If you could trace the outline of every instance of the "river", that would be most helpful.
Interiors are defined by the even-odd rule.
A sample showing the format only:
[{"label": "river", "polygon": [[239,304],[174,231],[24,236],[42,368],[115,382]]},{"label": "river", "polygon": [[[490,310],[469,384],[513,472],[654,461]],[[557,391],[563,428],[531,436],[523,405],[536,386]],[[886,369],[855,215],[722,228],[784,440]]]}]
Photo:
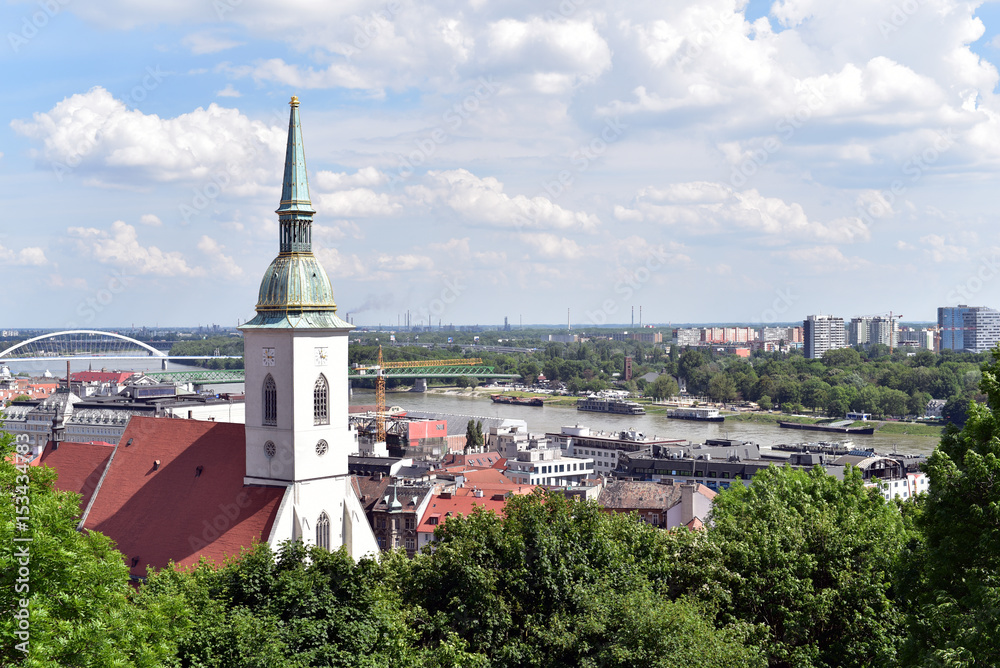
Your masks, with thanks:
[{"label": "river", "polygon": [[[386,395],[387,404],[414,411],[431,411],[456,415],[513,418],[526,420],[530,432],[559,432],[562,426],[581,425],[597,430],[616,431],[633,428],[649,436],[684,439],[698,443],[710,438],[728,438],[752,441],[763,446],[818,440],[839,441],[850,439],[860,448],[870,447],[885,453],[892,452],[895,447],[899,453],[930,454],[939,441],[937,437],[897,435],[841,435],[782,429],[776,425],[742,422],[704,423],[670,419],[660,415],[613,415],[582,412],[571,407],[559,406],[530,407],[505,404],[494,404],[485,396],[475,397],[457,394],[393,392]],[[353,405],[375,404],[374,391],[355,389],[351,401]]]},{"label": "river", "polygon": [[[405,392],[389,392],[386,398],[387,404],[414,411],[427,411],[466,416],[515,418],[525,420],[531,432],[559,432],[562,426],[583,425],[595,430],[616,431],[633,428],[648,435],[702,442],[710,438],[729,438],[753,441],[762,446],[821,440],[842,441],[848,437],[818,432],[784,430],[775,425],[744,422],[702,423],[669,419],[661,415],[626,416],[581,412],[572,407],[558,406],[531,407],[492,403],[486,395],[472,396],[457,392],[448,394]],[[849,437],[858,447],[870,447],[884,453],[894,451],[929,455],[939,442],[935,436],[876,435],[853,435]],[[56,377],[64,376],[66,362],[44,363],[18,363],[15,359],[7,361],[14,373],[26,371],[35,375],[49,369]],[[160,370],[161,360],[151,358],[147,360],[108,360],[107,369],[126,367],[138,371]],[[355,389],[351,401],[353,405],[375,404],[373,390]],[[242,384],[222,384],[203,388],[212,391],[242,392]],[[72,364],[73,371],[81,371],[91,366],[95,369],[101,369],[99,362],[81,361]],[[194,368],[167,362],[170,370]]]}]

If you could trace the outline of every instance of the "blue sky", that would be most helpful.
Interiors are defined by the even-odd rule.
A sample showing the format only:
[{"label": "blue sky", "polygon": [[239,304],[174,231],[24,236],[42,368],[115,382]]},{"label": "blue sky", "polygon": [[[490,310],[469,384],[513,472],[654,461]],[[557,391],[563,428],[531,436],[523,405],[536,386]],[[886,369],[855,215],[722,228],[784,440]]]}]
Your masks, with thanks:
[{"label": "blue sky", "polygon": [[645,322],[786,321],[821,312],[848,317],[894,311],[914,320],[933,320],[936,306],[964,303],[1000,306],[1000,234],[996,204],[1000,166],[1000,105],[997,97],[1000,20],[999,4],[934,0],[610,2],[587,0],[552,2],[355,2],[179,0],[165,8],[136,0],[49,0],[1,5],[0,196],[5,213],[0,250],[7,272],[0,300],[4,327],[235,324],[252,316],[259,279],[278,248],[276,215],[290,95],[299,95],[316,220],[315,250],[334,282],[337,304],[359,324],[393,323],[409,309],[413,323],[562,322],[569,307],[578,326],[628,321],[641,304]]}]

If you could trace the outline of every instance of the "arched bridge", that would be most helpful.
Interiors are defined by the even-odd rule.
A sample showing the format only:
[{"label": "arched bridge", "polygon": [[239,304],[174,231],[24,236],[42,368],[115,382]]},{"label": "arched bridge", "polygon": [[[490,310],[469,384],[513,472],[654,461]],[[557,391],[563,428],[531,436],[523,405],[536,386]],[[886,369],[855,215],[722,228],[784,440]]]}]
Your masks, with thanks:
[{"label": "arched bridge", "polygon": [[34,337],[14,345],[0,352],[0,361],[17,361],[21,362],[44,361],[58,361],[92,359],[195,359],[241,357],[237,356],[208,355],[204,356],[172,356],[146,343],[118,333],[94,330],[68,330],[48,333]]}]

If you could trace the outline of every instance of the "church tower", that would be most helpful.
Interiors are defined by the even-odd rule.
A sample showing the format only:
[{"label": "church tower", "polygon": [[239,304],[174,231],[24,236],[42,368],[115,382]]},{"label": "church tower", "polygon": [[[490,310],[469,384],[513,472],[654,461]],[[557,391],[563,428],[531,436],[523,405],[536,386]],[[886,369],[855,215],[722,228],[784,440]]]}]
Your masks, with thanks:
[{"label": "church tower", "polygon": [[363,512],[357,518],[358,503],[348,476],[348,455],[356,450],[356,438],[348,423],[347,337],[353,326],[338,317],[330,279],[312,252],[311,239],[313,211],[309,193],[297,98],[292,96],[281,201],[277,212],[279,221],[279,251],[261,280],[255,317],[240,327],[245,336],[246,420],[246,485],[290,486],[292,509],[284,507],[278,519],[277,538],[297,538],[335,549],[358,533],[357,521],[368,525]]}]

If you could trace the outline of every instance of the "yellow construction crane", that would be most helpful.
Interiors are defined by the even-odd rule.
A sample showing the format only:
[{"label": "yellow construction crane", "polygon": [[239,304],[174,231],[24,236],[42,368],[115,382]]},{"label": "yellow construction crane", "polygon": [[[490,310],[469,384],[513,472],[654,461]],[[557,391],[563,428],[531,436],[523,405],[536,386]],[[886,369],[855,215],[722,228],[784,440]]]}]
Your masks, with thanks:
[{"label": "yellow construction crane", "polygon": [[382,347],[379,346],[376,366],[360,366],[356,368],[360,371],[374,371],[376,376],[376,442],[385,442],[385,369],[402,369],[453,366],[479,366],[483,361],[479,358],[439,360],[383,362]]}]

